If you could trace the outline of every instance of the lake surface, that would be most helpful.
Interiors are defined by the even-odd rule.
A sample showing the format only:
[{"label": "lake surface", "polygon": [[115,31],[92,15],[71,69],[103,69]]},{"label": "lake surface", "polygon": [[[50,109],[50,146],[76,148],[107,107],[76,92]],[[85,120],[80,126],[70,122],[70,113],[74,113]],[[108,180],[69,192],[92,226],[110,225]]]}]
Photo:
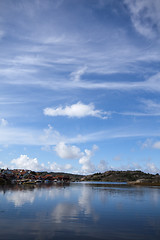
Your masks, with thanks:
[{"label": "lake surface", "polygon": [[103,239],[114,240],[128,240],[133,239],[156,240],[160,240],[160,187],[140,187],[114,184],[110,185],[94,183],[72,183],[66,186],[60,185],[17,186],[9,187],[0,187],[0,239],[5,240],[36,239],[34,240],[53,239],[59,240],[63,239],[70,240],[74,239],[93,240]]}]

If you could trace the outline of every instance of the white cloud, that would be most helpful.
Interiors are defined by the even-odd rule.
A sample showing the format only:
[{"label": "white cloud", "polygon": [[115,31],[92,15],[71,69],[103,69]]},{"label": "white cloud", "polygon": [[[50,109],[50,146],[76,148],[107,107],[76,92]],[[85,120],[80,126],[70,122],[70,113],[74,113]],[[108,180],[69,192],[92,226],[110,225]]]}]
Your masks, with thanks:
[{"label": "white cloud", "polygon": [[108,118],[108,113],[100,110],[96,110],[94,105],[92,104],[87,105],[80,102],[76,102],[78,103],[68,106],[67,106],[64,108],[60,107],[56,108],[45,108],[44,110],[44,114],[50,116],[61,116],[74,117],[81,118],[89,116],[96,117],[104,119]]},{"label": "white cloud", "polygon": [[95,165],[91,162],[91,158],[94,154],[94,153],[98,148],[95,144],[92,149],[92,150],[85,149],[83,157],[82,156],[79,160],[79,163],[82,164],[82,173],[86,174],[91,173],[92,173],[96,170]]},{"label": "white cloud", "polygon": [[160,27],[160,17],[159,13],[160,9],[160,4],[159,0],[140,0],[142,1],[136,0],[125,0],[125,2],[128,6],[131,13],[131,19],[134,26],[137,31],[138,32],[144,36],[148,38],[152,38],[156,36],[159,31]]},{"label": "white cloud", "polygon": [[[134,113],[138,115],[138,114],[143,116],[147,115],[145,116],[159,116],[160,114],[160,102],[153,100],[155,99],[150,100],[152,99],[141,99],[140,102],[142,104],[141,108],[145,111],[141,113]],[[153,78],[152,78],[148,81],[153,82],[153,86],[155,83],[155,88],[156,86],[156,81],[157,83],[157,87],[158,89],[159,82],[156,80],[158,80],[157,77],[160,79],[160,75],[158,76],[154,76]],[[154,78],[155,77],[155,80],[154,82]]]},{"label": "white cloud", "polygon": [[[67,145],[63,142],[58,143],[54,149],[59,157],[63,159],[79,159],[79,164],[82,164],[81,172],[80,170],[79,173],[88,174],[88,173],[92,173],[97,170],[96,169],[95,165],[91,162],[91,158],[94,154],[94,152],[99,148],[95,145],[93,145],[92,150],[85,149],[84,152],[80,152],[82,151],[77,147],[73,145],[74,146]],[[68,165],[65,165],[65,169],[71,169],[72,166],[70,164],[66,164]],[[58,167],[56,163],[54,163],[51,168],[53,167],[53,169]],[[102,166],[102,163],[101,164]]]},{"label": "white cloud", "polygon": [[49,165],[47,169],[49,170],[47,171],[61,172],[67,172],[72,170],[73,168],[74,167],[70,164],[61,165],[56,163],[57,162],[52,162],[54,163],[49,163]]},{"label": "white cloud", "polygon": [[157,128],[154,130],[150,128],[149,128],[145,131],[142,130],[144,129],[138,128],[134,129],[133,126],[129,125],[125,127],[114,128],[101,131],[93,132],[86,134],[87,135],[80,134],[73,136],[69,137],[62,135],[50,125],[48,125],[48,128],[44,129],[38,129],[40,130],[30,128],[8,127],[9,126],[4,127],[0,127],[0,144],[3,145],[22,145],[43,146],[43,149],[48,150],[50,149],[49,146],[57,145],[60,142],[68,143],[69,144],[73,144],[91,142],[99,141],[107,139],[125,138],[132,137],[149,137],[147,136],[154,137],[160,137],[160,134]]},{"label": "white cloud", "polygon": [[28,157],[27,155],[20,155],[20,157],[16,159],[14,159],[10,162],[13,164],[14,164],[14,167],[20,169],[25,169],[39,171],[43,169],[44,169],[44,165],[43,164],[39,164],[37,158],[33,158],[33,159]]},{"label": "white cloud", "polygon": [[[79,83],[81,76],[85,73],[87,65],[87,73],[102,73],[109,74],[121,72],[135,72],[135,65],[137,65],[136,70],[140,71],[144,67],[139,68],[139,60],[148,61],[148,59],[155,58],[159,59],[158,49],[152,48],[148,51],[140,52],[143,50],[128,40],[125,26],[121,26],[122,30],[120,31],[116,28],[108,27],[104,24],[98,24],[96,18],[92,19],[92,17],[87,15],[87,20],[94,20],[95,29],[90,29],[88,33],[82,29],[75,32],[75,28],[66,27],[67,22],[62,18],[62,22],[58,22],[59,16],[52,4],[48,4],[47,12],[50,8],[56,13],[51,16],[48,15],[50,21],[42,21],[41,16],[39,11],[37,12],[37,7],[32,3],[27,12],[24,8],[25,13],[23,16],[18,14],[14,21],[9,16],[11,12],[11,16],[14,11],[13,7],[6,7],[7,12],[2,9],[1,10],[2,19],[7,17],[7,21],[11,21],[15,28],[19,29],[12,37],[16,44],[17,37],[19,38],[25,39],[25,43],[21,42],[20,46],[17,46],[11,51],[4,48],[1,61],[3,61],[4,55],[6,61],[0,72],[2,74],[9,77],[12,77],[12,81],[8,82],[5,78],[5,83],[16,84],[37,85],[37,87],[47,87],[51,89],[56,88],[62,89],[63,87],[67,88],[67,83],[70,90],[71,85],[64,79],[65,84],[58,81],[57,82],[45,76],[45,82],[41,77],[41,66],[51,68],[58,72],[58,79],[62,78],[62,68],[72,79],[72,87],[91,87],[91,84],[87,85],[87,82],[77,86],[75,83]],[[127,0],[125,1],[129,8],[132,15],[133,22],[137,23],[136,28],[140,32],[148,36],[158,28],[159,24],[159,1],[156,0],[152,1],[145,0],[137,1]],[[24,81],[24,75],[27,77],[29,73],[40,73],[31,81],[28,80],[28,76]],[[72,13],[68,12],[73,21],[76,19],[81,22],[81,15],[75,17]],[[18,27],[20,22],[25,22],[27,21],[30,27],[26,27],[25,23]],[[95,79],[97,87],[104,84]],[[28,12],[36,12],[36,14],[32,14],[32,18],[29,17]],[[71,65],[65,60],[66,59],[72,59]],[[36,23],[38,18],[42,24],[37,25]],[[20,75],[20,81],[18,81],[16,77]],[[96,33],[99,28],[100,36]],[[151,21],[147,24],[147,18]],[[100,44],[97,44],[97,40],[100,40]],[[3,31],[1,31],[0,35],[3,35]],[[39,45],[38,42],[45,43]],[[47,73],[51,69],[46,69]],[[21,77],[23,73],[23,82]],[[96,87],[94,83],[92,88]],[[29,40],[28,45],[26,39]],[[40,30],[43,26],[43,31]],[[88,9],[90,13],[93,12]],[[115,38],[116,35],[120,36]],[[14,54],[16,57],[13,59]],[[33,29],[30,31],[27,29]],[[115,87],[116,83],[113,84]]]},{"label": "white cloud", "polygon": [[84,68],[80,68],[80,69],[76,71],[71,73],[70,76],[71,76],[71,80],[76,81],[76,82],[80,80],[81,76],[86,72],[87,68],[88,67],[82,67]]},{"label": "white cloud", "polygon": [[63,136],[57,131],[49,124],[48,126],[49,127],[43,130],[44,134],[40,136],[40,141],[46,145],[46,144],[48,145],[52,145],[56,144],[61,141],[65,141],[67,139]]},{"label": "white cloud", "polygon": [[140,170],[144,172],[147,172],[155,174],[156,173],[160,173],[160,168],[153,162],[151,162],[151,159],[146,159],[146,163],[141,164],[136,162],[132,162],[129,164],[121,165],[116,167],[114,166],[109,165],[106,161],[102,160],[100,162],[96,167],[96,165],[92,163],[91,158],[94,154],[94,153],[97,149],[97,145],[94,145],[91,150],[85,149],[83,155],[79,160],[79,162],[82,166],[81,170],[75,170],[72,165],[68,163],[63,165],[59,164],[55,162],[49,162],[45,165],[44,163],[40,164],[37,159],[38,158],[31,159],[26,155],[20,155],[20,157],[16,159],[13,159],[9,165],[4,165],[3,162],[0,162],[0,168],[2,168],[6,169],[7,167],[11,169],[17,168],[20,169],[26,169],[36,171],[45,171],[52,172],[50,171],[57,172],[71,172],[77,174],[91,174],[97,172],[104,172],[108,170],[115,170],[124,171],[131,170],[135,171],[136,170]]},{"label": "white cloud", "polygon": [[[17,85],[22,85],[24,82],[24,84],[30,85],[35,84],[30,82],[29,81],[24,79],[21,83],[20,80],[22,80],[21,76],[30,76],[31,73],[32,75],[37,72],[36,71],[35,69],[34,69],[22,67],[12,66],[13,67],[8,67],[1,69],[0,70],[0,75],[1,75],[8,78],[9,79],[4,81],[7,81],[5,82],[12,85],[16,84]],[[13,84],[13,77],[15,81]],[[3,79],[5,78],[2,78],[2,82],[3,84]],[[17,78],[20,77],[19,79]],[[27,83],[27,81],[28,81],[28,84]]]},{"label": "white cloud", "polygon": [[[73,169],[73,167],[72,165],[68,163],[63,165],[58,164],[55,162],[48,162],[48,164],[44,165],[46,164],[42,163],[40,164],[37,158],[30,158],[26,155],[20,155],[20,157],[16,159],[11,160],[11,166],[8,166],[8,167],[13,169],[15,168],[20,169],[24,169],[36,171],[46,171],[51,172],[49,171],[60,172],[67,171],[67,172],[72,169]],[[1,162],[0,165],[3,165]]]},{"label": "white cloud", "polygon": [[[149,77],[148,79],[140,81],[111,81],[105,80],[107,81],[92,81],[80,80],[76,82],[77,81],[67,81],[63,79],[54,83],[50,81],[37,81],[37,80],[33,82],[32,83],[27,81],[26,83],[24,81],[24,84],[34,84],[45,88],[50,88],[50,89],[59,91],[63,89],[67,90],[76,89],[82,89],[95,90],[99,89],[108,90],[134,91],[139,90],[144,91],[155,92],[159,92],[160,90],[160,83],[159,85],[160,79],[160,72],[157,73]],[[77,105],[78,103],[67,107],[63,109],[62,107],[57,108],[48,108],[44,109],[44,114],[52,116],[66,115],[67,114],[63,111],[66,110],[70,110],[70,107],[73,106]],[[18,83],[17,82],[9,83],[11,84],[20,84],[20,80]],[[89,105],[85,105],[88,106],[93,105],[91,104]],[[104,114],[109,114],[105,112],[104,112]],[[138,61],[139,63],[139,60],[135,60]],[[159,59],[156,60],[159,61]]]},{"label": "white cloud", "polygon": [[139,106],[140,110],[144,110],[141,112],[124,112],[120,113],[116,112],[117,114],[126,115],[139,117],[156,116],[160,116],[160,103],[150,99],[141,99],[140,102]]},{"label": "white cloud", "polygon": [[56,151],[57,155],[63,159],[76,159],[80,158],[83,154],[78,147],[74,146],[67,145],[63,142],[61,142],[57,144],[54,149]]},{"label": "white cloud", "polygon": [[160,115],[160,103],[156,101],[148,99],[147,100],[145,99],[141,101],[143,102],[141,103],[145,103],[144,104],[147,112],[154,115]]}]

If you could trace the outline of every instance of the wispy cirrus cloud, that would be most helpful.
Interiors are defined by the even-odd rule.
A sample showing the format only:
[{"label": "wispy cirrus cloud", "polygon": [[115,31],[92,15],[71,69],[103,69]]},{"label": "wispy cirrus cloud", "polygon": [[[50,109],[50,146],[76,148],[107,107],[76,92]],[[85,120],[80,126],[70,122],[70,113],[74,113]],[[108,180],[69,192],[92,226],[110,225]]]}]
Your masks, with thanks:
[{"label": "wispy cirrus cloud", "polygon": [[81,76],[86,72],[87,68],[86,66],[82,68],[80,68],[80,69],[76,71],[71,73],[70,76],[71,76],[71,80],[76,81],[76,82],[79,81]]},{"label": "wispy cirrus cloud", "polygon": [[153,38],[157,36],[157,33],[159,33],[160,25],[160,17],[159,12],[160,6],[160,2],[156,0],[155,1],[147,0],[140,0],[142,1],[134,0],[124,0],[124,1],[127,5],[131,13],[131,19],[134,26],[137,31],[144,36],[148,38]]},{"label": "wispy cirrus cloud", "polygon": [[160,102],[154,100],[148,99],[143,99],[142,102],[144,105],[146,109],[146,111],[149,111],[147,112],[155,114],[159,115],[160,113]]},{"label": "wispy cirrus cloud", "polygon": [[160,102],[154,100],[148,99],[141,99],[139,103],[139,112],[125,112],[119,113],[119,114],[131,116],[141,117],[145,117],[160,116]]},{"label": "wispy cirrus cloud", "polygon": [[[159,92],[160,90],[160,73],[158,72],[157,74],[153,75],[146,80],[138,81],[109,81],[108,78],[104,81],[94,81],[85,79],[80,81],[80,77],[78,77],[78,81],[73,81],[69,79],[68,81],[61,76],[55,75],[55,77],[44,80],[36,77],[37,71],[36,69],[23,69],[15,68],[8,68],[10,69],[6,69],[0,70],[0,75],[2,75],[7,77],[9,78],[1,79],[1,83],[6,85],[6,84],[10,85],[29,86],[27,87],[33,86],[38,88],[48,89],[56,91],[60,91],[65,89],[67,91],[82,89],[95,90],[97,89],[107,91],[111,90],[122,91],[138,91],[136,90],[151,92]],[[58,77],[60,81],[57,81],[56,77]],[[15,79],[13,81],[13,75]],[[23,75],[23,80],[22,78]]]},{"label": "wispy cirrus cloud", "polygon": [[5,145],[5,144],[10,145],[18,145],[23,146],[21,145],[36,146],[56,146],[58,143],[63,142],[67,144],[75,144],[91,142],[107,140],[108,139],[128,138],[147,137],[160,137],[160,133],[159,129],[149,129],[145,130],[140,128],[133,129],[133,125],[124,127],[115,128],[83,134],[83,133],[75,135],[76,136],[64,135],[62,134],[49,125],[49,127],[45,129],[41,129],[37,130],[33,128],[22,128],[7,126],[0,127],[0,144]]},{"label": "wispy cirrus cloud", "polygon": [[156,141],[151,138],[147,138],[144,142],[141,143],[142,149],[152,148],[153,149],[160,149],[160,141],[158,141],[160,140]]},{"label": "wispy cirrus cloud", "polygon": [[[92,163],[90,156],[93,149],[83,146],[88,152],[80,149],[80,145],[91,143],[107,144],[107,140],[120,138],[120,147],[125,143],[126,154],[129,147],[128,138],[132,138],[132,143],[135,139],[153,139],[151,143],[145,142],[144,146],[150,146],[150,151],[159,148],[159,141],[160,133],[156,116],[160,116],[159,100],[160,86],[160,73],[159,69],[160,57],[160,43],[159,38],[160,30],[160,7],[159,0],[128,0],[116,1],[112,0],[106,1],[97,0],[77,1],[69,0],[65,1],[57,0],[52,1],[48,0],[22,1],[0,0],[0,108],[0,145],[14,145],[18,152],[24,146],[34,146],[31,151],[33,156],[36,147],[56,153],[58,157],[65,159],[79,159],[83,157],[84,164],[79,164],[84,168],[96,169],[96,161]],[[56,170],[71,168],[71,166],[63,166],[59,163],[52,163],[52,166],[46,164],[45,168]],[[26,156],[23,160],[34,164],[35,157]],[[110,166],[102,161],[100,165],[101,170]],[[112,153],[113,149],[109,149],[109,154],[113,161]],[[55,128],[48,124],[54,120]],[[121,156],[121,153],[115,152],[114,156]],[[108,117],[108,121],[101,121]],[[105,156],[105,149],[101,154]],[[20,151],[18,156],[22,156]]]},{"label": "wispy cirrus cloud", "polygon": [[[2,18],[12,21],[9,17],[11,12],[19,17],[13,23],[17,31],[7,33],[14,41],[14,47],[1,49],[1,62],[2,64],[0,74],[6,77],[12,77],[12,81],[5,79],[1,79],[1,83],[34,86],[55,90],[68,89],[90,89],[123,90],[127,91],[140,89],[150,91],[156,91],[157,88],[143,79],[139,82],[128,82],[118,81],[116,82],[107,80],[102,82],[97,78],[92,81],[85,80],[81,81],[81,75],[85,79],[85,73],[90,74],[102,74],[111,75],[119,73],[138,73],[147,72],[150,74],[156,72],[153,67],[147,68],[142,64],[152,61],[159,62],[160,58],[158,53],[159,45],[158,41],[154,46],[146,44],[143,48],[137,44],[133,44],[128,36],[127,31],[123,26],[114,28],[112,27],[106,28],[104,23],[100,22],[93,32],[89,27],[93,20],[96,24],[94,15],[96,11],[95,5],[92,10],[87,6],[81,8],[79,12],[76,7],[76,13],[69,13],[62,2],[57,9],[54,4],[47,0],[48,6],[39,1],[39,4],[33,3],[25,3],[23,7],[19,4],[7,6],[5,14],[2,7],[1,13]],[[139,18],[143,16],[142,12],[144,11],[147,19],[148,14],[152,20],[151,22],[154,23],[154,18],[158,19],[159,13],[159,5],[157,1],[136,1],[125,1],[133,15],[138,15]],[[88,20],[86,30],[83,28],[77,29],[74,25],[70,26],[75,18],[77,24],[81,24],[81,11],[85,13],[84,18]],[[42,21],[41,14],[44,16],[47,10],[50,21]],[[63,18],[59,21],[58,15],[67,12],[69,19]],[[45,81],[43,77],[44,71],[52,77],[45,76]],[[157,9],[155,18],[153,9]],[[4,28],[8,28],[3,20]],[[62,78],[62,70],[66,74]],[[50,10],[51,8],[55,15],[55,17]],[[29,80],[32,74],[32,81]],[[52,70],[54,68],[54,77]],[[57,78],[61,80],[58,83]],[[146,13],[143,9],[147,9]],[[16,76],[20,76],[19,80]],[[5,5],[5,0],[2,6]],[[42,24],[37,24],[38,21]],[[73,82],[68,80],[75,80]],[[152,24],[149,29],[151,30]],[[68,74],[68,79],[66,77]]]}]

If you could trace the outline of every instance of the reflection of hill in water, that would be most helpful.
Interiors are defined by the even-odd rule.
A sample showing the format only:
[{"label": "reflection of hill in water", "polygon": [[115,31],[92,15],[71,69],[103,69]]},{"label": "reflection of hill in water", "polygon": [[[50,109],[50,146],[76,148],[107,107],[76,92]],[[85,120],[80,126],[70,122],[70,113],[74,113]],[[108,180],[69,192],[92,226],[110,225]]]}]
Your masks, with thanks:
[{"label": "reflection of hill in water", "polygon": [[48,189],[54,186],[56,188],[66,187],[70,185],[70,183],[49,183],[45,184],[46,183],[42,184],[24,184],[18,185],[20,184],[6,185],[0,185],[0,192],[4,192],[4,193],[10,190],[13,191],[26,191],[24,190],[30,191],[34,191],[36,189]]}]

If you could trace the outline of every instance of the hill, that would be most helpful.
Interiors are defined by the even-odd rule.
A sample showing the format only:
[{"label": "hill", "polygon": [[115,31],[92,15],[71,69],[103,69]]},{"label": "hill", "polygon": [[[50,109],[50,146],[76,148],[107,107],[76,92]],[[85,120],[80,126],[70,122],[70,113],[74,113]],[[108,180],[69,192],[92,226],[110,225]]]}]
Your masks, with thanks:
[{"label": "hill", "polygon": [[158,174],[154,175],[154,174],[145,173],[141,171],[107,171],[103,173],[97,173],[89,175],[85,175],[72,174],[60,172],[37,172],[29,170],[17,169],[12,170],[6,169],[0,169],[0,185],[23,182],[43,182],[47,181],[52,182],[58,181],[65,182],[85,181],[89,181],[114,182],[126,182],[129,184],[153,185],[160,185],[160,175]]},{"label": "hill", "polygon": [[103,173],[97,173],[90,175],[85,176],[83,179],[83,181],[96,181],[113,182],[126,182],[135,184],[142,183],[155,183],[160,184],[160,175],[158,174],[154,175],[154,174],[145,173],[141,171],[107,171]]}]

